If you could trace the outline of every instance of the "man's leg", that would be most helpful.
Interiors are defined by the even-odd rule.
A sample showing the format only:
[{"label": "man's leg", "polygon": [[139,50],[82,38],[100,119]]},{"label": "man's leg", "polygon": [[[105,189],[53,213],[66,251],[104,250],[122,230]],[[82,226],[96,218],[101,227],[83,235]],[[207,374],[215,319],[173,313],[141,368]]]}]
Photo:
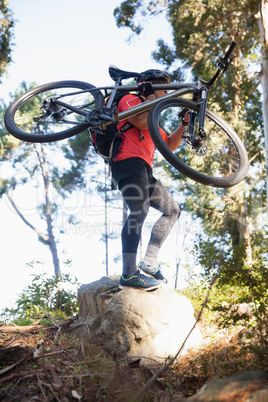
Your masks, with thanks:
[{"label": "man's leg", "polygon": [[140,289],[151,290],[157,288],[161,285],[162,281],[155,279],[150,276],[142,275],[137,268],[136,261],[137,251],[141,235],[142,227],[145,219],[148,213],[150,203],[149,198],[149,184],[146,178],[136,176],[119,181],[119,188],[130,210],[130,213],[122,229],[122,245],[123,273],[120,279],[119,288],[130,287]]},{"label": "man's leg", "polygon": [[129,215],[124,224],[121,235],[122,244],[123,276],[128,277],[132,276],[137,270],[136,258],[139,242],[141,237],[142,227],[150,206],[149,195],[149,182],[146,177],[134,176],[119,181],[119,188],[126,203],[130,211]]},{"label": "man's leg", "polygon": [[153,226],[150,239],[144,259],[145,262],[148,266],[155,267],[157,266],[157,257],[161,247],[166,238],[180,215],[180,207],[165,187],[157,180],[153,178],[151,185],[149,195],[150,193],[150,206],[162,212],[162,215]]}]

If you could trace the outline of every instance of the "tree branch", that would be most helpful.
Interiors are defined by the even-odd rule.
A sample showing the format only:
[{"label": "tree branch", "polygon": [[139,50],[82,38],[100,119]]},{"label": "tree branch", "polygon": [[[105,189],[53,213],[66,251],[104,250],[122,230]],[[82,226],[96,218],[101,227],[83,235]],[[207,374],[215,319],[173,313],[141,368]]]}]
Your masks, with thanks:
[{"label": "tree branch", "polygon": [[28,226],[36,233],[46,242],[50,241],[49,240],[49,237],[41,232],[40,232],[24,217],[17,207],[14,201],[8,192],[5,193],[8,199],[15,211],[25,224]]}]

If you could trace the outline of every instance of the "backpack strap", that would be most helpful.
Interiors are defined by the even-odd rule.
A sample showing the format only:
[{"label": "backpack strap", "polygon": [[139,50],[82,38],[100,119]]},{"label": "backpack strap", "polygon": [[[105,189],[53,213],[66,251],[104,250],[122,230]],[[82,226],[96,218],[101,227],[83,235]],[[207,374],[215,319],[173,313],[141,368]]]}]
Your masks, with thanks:
[{"label": "backpack strap", "polygon": [[110,165],[112,165],[114,161],[114,157],[116,154],[118,150],[114,148],[116,139],[117,139],[119,135],[124,133],[130,129],[135,127],[134,126],[134,125],[128,122],[126,122],[114,136],[114,137],[110,145],[109,152],[108,156],[105,158],[106,162]]},{"label": "backpack strap", "polygon": [[[114,145],[115,141],[119,135],[124,133],[130,129],[134,128],[135,126],[129,122],[127,121],[120,129],[115,135],[112,141],[110,146],[108,158],[107,156],[106,161],[109,165],[112,165],[114,161],[114,157],[116,154],[118,150],[119,149],[114,149]],[[144,100],[139,94],[137,95],[142,102],[144,102]],[[142,141],[144,138],[141,133],[140,141]],[[121,100],[126,94],[125,94],[119,99]]]},{"label": "backpack strap", "polygon": [[127,122],[120,128],[119,132],[124,133],[130,129],[135,127],[134,125],[128,122]]}]

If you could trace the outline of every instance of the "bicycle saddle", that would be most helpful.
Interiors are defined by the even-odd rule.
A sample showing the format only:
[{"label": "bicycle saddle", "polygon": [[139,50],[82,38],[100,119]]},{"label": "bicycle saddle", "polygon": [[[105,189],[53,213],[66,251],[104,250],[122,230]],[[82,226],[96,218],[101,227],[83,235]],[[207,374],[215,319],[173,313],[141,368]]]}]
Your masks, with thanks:
[{"label": "bicycle saddle", "polygon": [[122,70],[121,70],[115,66],[111,65],[109,68],[109,74],[112,79],[116,82],[118,79],[119,78],[124,79],[135,78],[139,78],[140,76],[140,74],[136,72],[130,72]]}]

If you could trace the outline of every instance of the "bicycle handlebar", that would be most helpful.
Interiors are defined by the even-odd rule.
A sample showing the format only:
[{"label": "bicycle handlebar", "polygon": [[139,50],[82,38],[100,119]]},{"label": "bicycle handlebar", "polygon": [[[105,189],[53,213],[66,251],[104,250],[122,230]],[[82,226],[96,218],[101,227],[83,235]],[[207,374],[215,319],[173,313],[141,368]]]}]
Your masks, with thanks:
[{"label": "bicycle handlebar", "polygon": [[231,62],[233,58],[229,62],[228,59],[231,54],[233,50],[236,45],[236,43],[237,42],[233,41],[232,42],[224,57],[223,56],[218,64],[218,69],[215,74],[208,82],[201,80],[204,85],[208,88],[210,88],[217,78],[222,70],[223,70],[224,73],[228,68],[228,67]]},{"label": "bicycle handlebar", "polygon": [[223,59],[224,61],[228,61],[228,59],[231,54],[233,50],[236,45],[236,43],[237,42],[233,41],[230,46],[225,55]]}]

